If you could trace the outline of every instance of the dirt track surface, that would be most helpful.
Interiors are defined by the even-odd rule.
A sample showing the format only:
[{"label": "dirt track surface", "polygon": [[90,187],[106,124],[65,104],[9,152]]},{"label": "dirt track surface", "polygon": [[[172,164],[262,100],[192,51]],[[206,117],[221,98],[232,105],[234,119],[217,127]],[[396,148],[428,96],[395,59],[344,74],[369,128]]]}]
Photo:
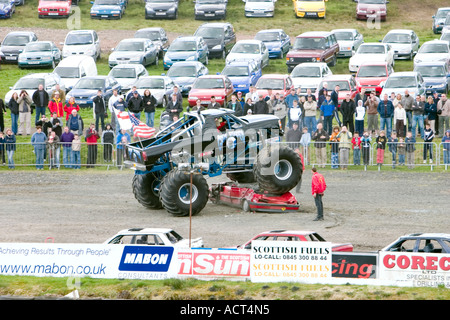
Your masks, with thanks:
[{"label": "dirt track surface", "polygon": [[[325,221],[314,222],[315,212],[314,202],[310,192],[311,171],[304,172],[301,194],[296,194],[301,206],[300,212],[279,214],[259,213],[247,213],[235,208],[209,203],[201,213],[192,218],[191,230],[189,217],[173,217],[163,210],[148,210],[135,200],[131,189],[132,171],[123,169],[104,172],[82,170],[77,172],[67,171],[0,171],[0,217],[1,225],[0,242],[44,242],[47,237],[53,237],[56,243],[100,243],[121,229],[136,227],[171,227],[184,236],[202,236],[206,247],[225,247],[241,244],[260,232],[274,229],[315,230],[330,242],[352,242],[356,251],[373,251],[382,248],[402,234],[420,232],[441,232],[450,233],[449,203],[450,193],[449,173],[376,172],[336,171],[323,171],[328,187],[324,199]],[[210,184],[222,179],[207,179]]]}]

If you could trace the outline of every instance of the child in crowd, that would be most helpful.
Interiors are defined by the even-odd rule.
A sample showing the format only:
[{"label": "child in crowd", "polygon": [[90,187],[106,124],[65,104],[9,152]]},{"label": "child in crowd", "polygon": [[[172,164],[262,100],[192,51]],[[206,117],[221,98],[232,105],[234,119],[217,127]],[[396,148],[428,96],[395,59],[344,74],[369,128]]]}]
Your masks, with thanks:
[{"label": "child in crowd", "polygon": [[81,167],[81,159],[80,155],[81,151],[81,141],[79,136],[76,132],[74,135],[74,139],[72,142],[72,154],[71,159],[73,159],[73,164],[72,168],[76,169],[80,169]]},{"label": "child in crowd", "polygon": [[399,137],[399,141],[397,151],[398,151],[398,155],[399,165],[401,166],[405,165],[406,149],[405,141],[403,137]]},{"label": "child in crowd", "polygon": [[359,165],[361,164],[360,159],[361,161],[361,137],[360,137],[358,132],[356,130],[355,132],[351,142],[352,143],[353,155],[353,159],[354,165]]},{"label": "child in crowd", "polygon": [[309,128],[305,127],[302,129],[303,133],[300,140],[300,144],[302,147],[302,152],[304,159],[306,156],[307,160],[308,165],[309,163],[310,158],[309,153],[309,146],[311,142],[311,135],[308,131],[308,129]]},{"label": "child in crowd", "polygon": [[396,157],[397,153],[398,141],[397,135],[395,131],[394,130],[391,134],[391,136],[388,140],[388,146],[389,150],[392,154],[392,165],[393,169],[395,169],[396,163]]},{"label": "child in crowd", "polygon": [[330,137],[331,147],[331,168],[334,169],[338,169],[339,167],[339,139],[337,136],[339,135],[340,129],[338,126],[335,126],[332,133]]},{"label": "child in crowd", "polygon": [[363,162],[363,164],[365,167],[369,165],[370,157],[371,137],[368,131],[364,131],[363,137],[361,137],[361,147]]},{"label": "child in crowd", "polygon": [[427,122],[425,126],[424,133],[424,141],[423,158],[423,162],[425,165],[427,158],[427,154],[429,153],[430,160],[429,158],[430,165],[432,162],[433,164],[432,144],[432,143],[434,136],[434,132],[431,128],[431,126],[429,122]]},{"label": "child in crowd", "polygon": [[383,130],[382,129],[376,139],[377,147],[377,164],[380,169],[381,167],[384,162],[384,154],[387,141],[387,139],[385,135],[385,131]]},{"label": "child in crowd", "polygon": [[411,131],[408,131],[405,139],[406,151],[407,160],[406,160],[408,168],[413,170],[415,162],[414,156],[415,148],[415,139],[413,136]]}]

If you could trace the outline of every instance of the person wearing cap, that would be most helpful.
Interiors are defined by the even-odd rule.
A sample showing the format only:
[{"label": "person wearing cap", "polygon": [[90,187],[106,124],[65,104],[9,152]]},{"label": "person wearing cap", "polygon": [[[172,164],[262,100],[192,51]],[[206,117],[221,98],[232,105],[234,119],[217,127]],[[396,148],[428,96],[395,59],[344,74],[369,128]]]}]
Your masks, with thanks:
[{"label": "person wearing cap", "polygon": [[254,109],[253,107],[254,113],[252,114],[268,114],[269,112],[269,108],[267,103],[264,99],[264,97],[263,95],[259,95],[259,99],[254,105]]},{"label": "person wearing cap", "polygon": [[57,116],[61,122],[59,123],[63,123],[64,113],[63,100],[61,99],[59,91],[55,91],[53,96],[51,100],[48,105],[49,110],[52,117],[55,112]]},{"label": "person wearing cap", "polygon": [[241,91],[238,91],[237,94],[237,100],[241,105],[242,109],[243,109],[245,104],[245,100]]},{"label": "person wearing cap", "polygon": [[128,109],[136,118],[140,120],[140,117],[141,113],[144,109],[144,102],[142,98],[139,94],[138,91],[134,90],[133,93],[132,97],[128,100],[127,105]]}]

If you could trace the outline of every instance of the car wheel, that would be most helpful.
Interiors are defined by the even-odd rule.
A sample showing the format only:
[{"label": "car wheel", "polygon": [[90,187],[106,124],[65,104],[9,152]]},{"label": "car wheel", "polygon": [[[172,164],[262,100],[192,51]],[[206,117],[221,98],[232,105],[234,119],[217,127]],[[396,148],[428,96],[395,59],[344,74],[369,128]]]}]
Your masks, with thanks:
[{"label": "car wheel", "polygon": [[55,69],[56,65],[56,64],[55,60],[52,60],[52,67],[51,65],[52,69]]},{"label": "car wheel", "polygon": [[222,59],[225,60],[226,58],[226,50],[225,48],[222,52]]},{"label": "car wheel", "polygon": [[165,95],[162,100],[162,108],[166,109],[165,108],[167,107],[168,101],[168,99]]},{"label": "car wheel", "polygon": [[282,49],[279,56],[280,59],[283,59],[284,57],[284,52]]},{"label": "car wheel", "polygon": [[159,65],[159,58],[157,53],[155,57],[155,61],[154,65],[157,66]]},{"label": "car wheel", "polygon": [[330,66],[333,67],[335,66],[337,62],[337,58],[336,55],[333,55],[333,57],[331,61]]},{"label": "car wheel", "polygon": [[206,55],[205,61],[205,65],[208,65],[209,63],[208,55]]},{"label": "car wheel", "polygon": [[244,199],[242,202],[242,210],[245,212],[250,212],[251,210],[250,205],[248,201],[249,200]]},{"label": "car wheel", "polygon": [[147,62],[145,57],[142,62],[142,64],[145,68],[147,66]]},{"label": "car wheel", "polygon": [[133,193],[137,201],[145,207],[152,209],[161,209],[162,205],[159,197],[159,193],[160,181],[155,178],[153,174],[135,174],[132,181],[132,187]]}]

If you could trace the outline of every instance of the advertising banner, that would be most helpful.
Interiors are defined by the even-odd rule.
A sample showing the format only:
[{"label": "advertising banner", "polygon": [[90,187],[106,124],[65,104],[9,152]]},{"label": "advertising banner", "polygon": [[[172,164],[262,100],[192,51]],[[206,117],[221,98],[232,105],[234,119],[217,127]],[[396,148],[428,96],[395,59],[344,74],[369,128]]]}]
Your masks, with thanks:
[{"label": "advertising banner", "polygon": [[251,282],[307,282],[312,283],[325,282],[331,278],[331,243],[327,242],[282,241],[252,241],[251,258]]},{"label": "advertising banner", "polygon": [[367,279],[373,279],[377,278],[377,261],[378,253],[372,253],[336,252],[332,252],[332,278],[344,278]]},{"label": "advertising banner", "polygon": [[420,253],[398,252],[380,252],[380,257],[379,278],[383,280],[392,281],[395,285],[417,287],[436,287],[443,284],[446,288],[450,288],[450,254]]}]

